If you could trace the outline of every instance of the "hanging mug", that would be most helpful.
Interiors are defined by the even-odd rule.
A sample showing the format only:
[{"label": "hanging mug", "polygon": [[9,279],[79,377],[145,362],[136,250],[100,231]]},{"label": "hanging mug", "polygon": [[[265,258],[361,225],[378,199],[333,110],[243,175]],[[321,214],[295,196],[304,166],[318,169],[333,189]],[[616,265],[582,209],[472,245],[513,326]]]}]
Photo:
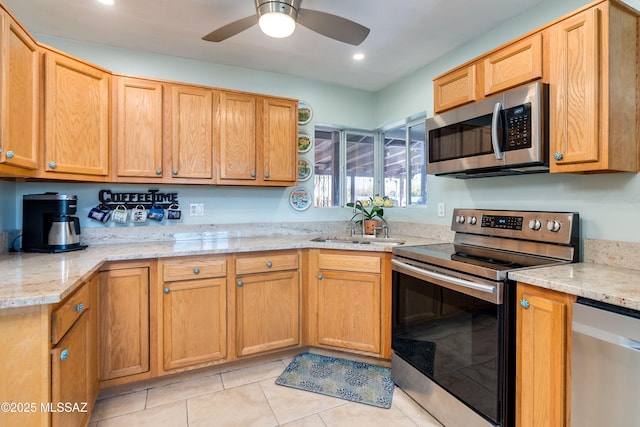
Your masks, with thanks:
[{"label": "hanging mug", "polygon": [[88,217],[95,220],[103,223],[107,223],[111,216],[111,211],[106,207],[102,205],[98,205],[90,210]]},{"label": "hanging mug", "polygon": [[131,211],[131,219],[133,223],[144,223],[147,221],[147,217],[148,213],[146,209],[143,205],[136,205]]},{"label": "hanging mug", "polygon": [[167,219],[170,220],[177,220],[181,219],[181,210],[179,209],[179,205],[174,203],[175,204],[171,204],[167,210]]},{"label": "hanging mug", "polygon": [[127,223],[128,216],[128,212],[125,206],[123,205],[117,205],[115,209],[112,211],[111,218],[114,223],[123,224]]},{"label": "hanging mug", "polygon": [[156,204],[152,206],[148,213],[148,218],[153,220],[160,221],[164,218],[164,210],[161,205]]}]

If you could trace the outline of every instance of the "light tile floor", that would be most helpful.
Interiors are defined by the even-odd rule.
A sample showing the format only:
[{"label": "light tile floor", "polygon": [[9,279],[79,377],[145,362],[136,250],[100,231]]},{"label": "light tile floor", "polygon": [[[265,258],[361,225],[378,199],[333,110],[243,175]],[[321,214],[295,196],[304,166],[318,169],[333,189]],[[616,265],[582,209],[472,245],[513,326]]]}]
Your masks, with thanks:
[{"label": "light tile floor", "polygon": [[120,427],[151,426],[155,427],[254,426],[263,427],[284,425],[294,427],[366,426],[371,427],[409,426],[442,427],[439,422],[396,386],[391,409],[383,409],[313,393],[276,385],[275,380],[290,362],[291,358],[272,361],[219,373],[193,373],[179,376],[141,390],[135,390],[110,396],[101,394],[92,415],[89,427]]}]

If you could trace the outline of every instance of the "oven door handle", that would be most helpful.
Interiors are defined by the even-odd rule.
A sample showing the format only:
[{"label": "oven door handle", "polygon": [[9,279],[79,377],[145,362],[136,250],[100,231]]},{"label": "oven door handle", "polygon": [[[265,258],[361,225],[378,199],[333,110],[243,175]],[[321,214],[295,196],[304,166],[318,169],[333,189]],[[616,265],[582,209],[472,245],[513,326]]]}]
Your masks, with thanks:
[{"label": "oven door handle", "polygon": [[498,291],[496,286],[485,285],[466,280],[431,271],[426,270],[403,262],[392,258],[391,262],[399,267],[403,268],[423,276],[448,282],[467,288],[495,295]]}]

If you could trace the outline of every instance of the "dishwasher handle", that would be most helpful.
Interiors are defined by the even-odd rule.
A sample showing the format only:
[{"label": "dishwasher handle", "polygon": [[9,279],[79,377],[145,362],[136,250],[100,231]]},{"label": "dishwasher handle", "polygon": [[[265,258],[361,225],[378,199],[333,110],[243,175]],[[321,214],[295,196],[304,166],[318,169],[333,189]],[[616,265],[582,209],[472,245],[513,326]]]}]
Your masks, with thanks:
[{"label": "dishwasher handle", "polygon": [[588,336],[592,337],[611,344],[640,352],[640,341],[632,339],[616,333],[591,326],[579,322],[573,321],[572,326],[573,331]]}]

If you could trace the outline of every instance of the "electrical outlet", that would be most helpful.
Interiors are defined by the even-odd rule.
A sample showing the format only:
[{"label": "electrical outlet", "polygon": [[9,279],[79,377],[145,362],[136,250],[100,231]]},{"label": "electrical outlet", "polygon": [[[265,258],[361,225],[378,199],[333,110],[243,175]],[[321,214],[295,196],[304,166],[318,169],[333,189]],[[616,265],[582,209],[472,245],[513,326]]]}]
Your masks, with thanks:
[{"label": "electrical outlet", "polygon": [[438,203],[437,209],[437,213],[438,217],[445,217],[445,203],[441,203]]},{"label": "electrical outlet", "polygon": [[202,203],[191,203],[190,206],[190,216],[204,216],[204,204]]}]

